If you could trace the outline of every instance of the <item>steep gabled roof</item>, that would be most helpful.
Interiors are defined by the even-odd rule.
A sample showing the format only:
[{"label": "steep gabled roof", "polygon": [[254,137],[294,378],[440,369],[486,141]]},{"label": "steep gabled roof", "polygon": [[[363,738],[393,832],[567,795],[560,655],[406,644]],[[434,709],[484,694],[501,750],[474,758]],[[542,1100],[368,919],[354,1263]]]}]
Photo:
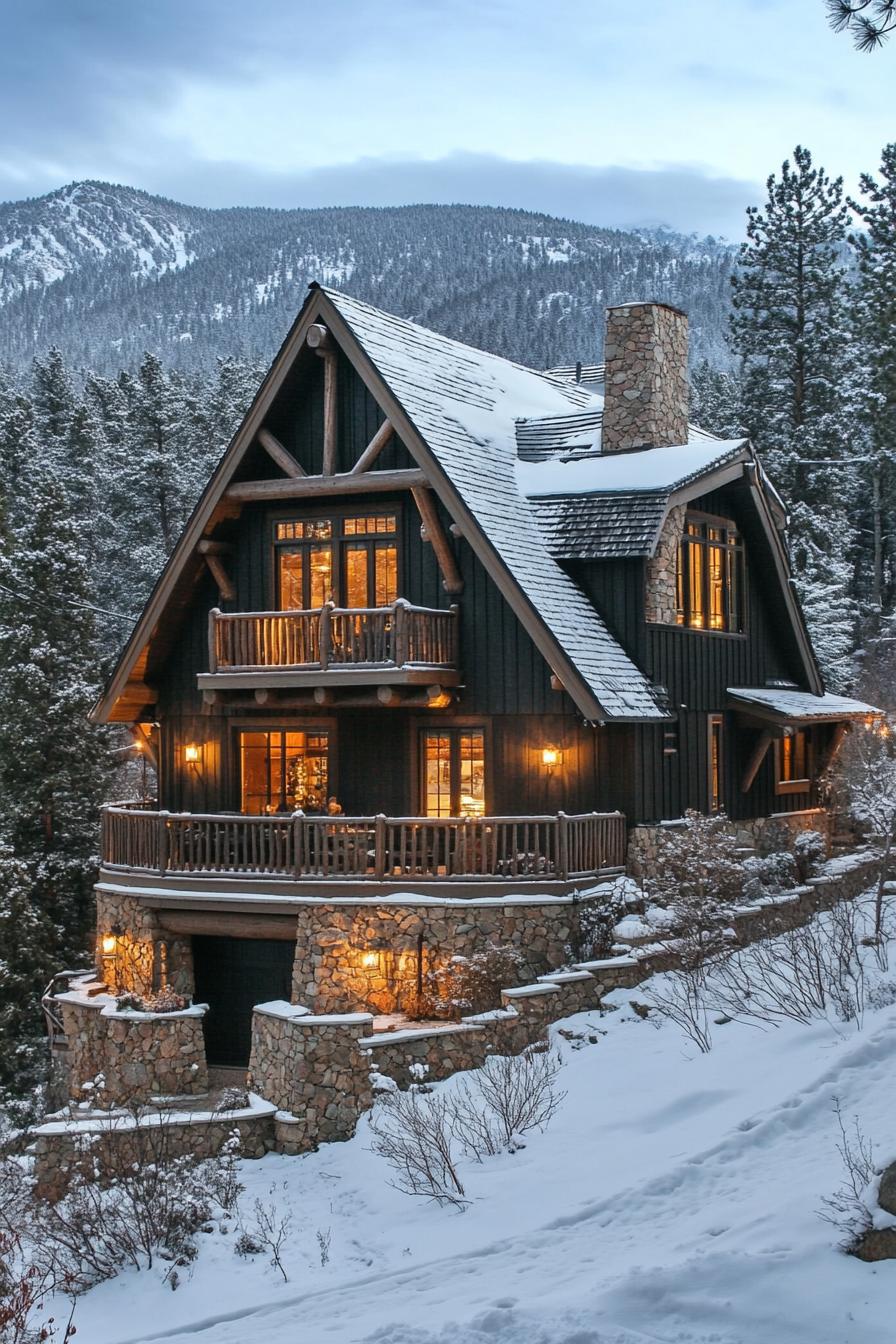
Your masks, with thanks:
[{"label": "steep gabled roof", "polygon": [[[622,649],[587,598],[551,555],[540,532],[534,508],[516,489],[516,423],[520,418],[570,414],[593,405],[590,392],[573,384],[565,384],[387,314],[335,291],[322,290],[403,410],[423,444],[407,444],[413,455],[430,457],[420,465],[436,469],[486,545],[480,548],[472,530],[463,531],[494,577],[497,565],[511,582],[503,588],[512,606],[528,608],[527,627],[587,719],[654,720],[666,717],[647,678]],[[333,329],[338,342],[349,352],[337,325]],[[538,626],[548,639],[539,643]],[[560,662],[575,674],[570,680]]]}]

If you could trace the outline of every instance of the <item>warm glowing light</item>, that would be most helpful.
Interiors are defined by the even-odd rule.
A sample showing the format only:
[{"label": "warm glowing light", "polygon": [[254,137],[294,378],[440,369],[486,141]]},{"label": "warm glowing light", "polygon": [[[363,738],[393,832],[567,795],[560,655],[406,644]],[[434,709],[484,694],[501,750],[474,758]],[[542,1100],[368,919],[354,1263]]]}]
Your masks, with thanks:
[{"label": "warm glowing light", "polygon": [[558,748],[551,746],[546,746],[542,748],[541,756],[542,764],[547,768],[552,769],[562,764],[562,753]]},{"label": "warm glowing light", "polygon": [[184,759],[189,764],[195,764],[199,762],[200,758],[200,746],[194,743],[184,745]]},{"label": "warm glowing light", "polygon": [[362,965],[368,969],[376,967],[378,963],[378,955],[374,952],[366,952],[362,958]]},{"label": "warm glowing light", "polygon": [[103,935],[101,942],[102,948],[102,952],[104,956],[113,956],[116,950],[116,936],[110,932]]}]

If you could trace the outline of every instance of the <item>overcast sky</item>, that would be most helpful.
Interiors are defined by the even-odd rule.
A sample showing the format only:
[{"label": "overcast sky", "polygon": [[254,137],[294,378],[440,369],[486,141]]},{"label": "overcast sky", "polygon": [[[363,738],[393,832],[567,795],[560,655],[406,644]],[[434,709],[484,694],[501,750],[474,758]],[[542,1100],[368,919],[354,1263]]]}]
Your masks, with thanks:
[{"label": "overcast sky", "polygon": [[872,56],[855,53],[847,37],[829,32],[821,0],[503,0],[108,0],[3,0],[3,40],[0,46],[0,200],[37,195],[79,178],[124,182],[195,204],[324,205],[459,201],[520,206],[616,226],[652,224],[740,237],[745,206],[762,195],[762,182],[799,141],[853,189],[859,171],[876,168],[882,145],[895,137],[896,41]]}]

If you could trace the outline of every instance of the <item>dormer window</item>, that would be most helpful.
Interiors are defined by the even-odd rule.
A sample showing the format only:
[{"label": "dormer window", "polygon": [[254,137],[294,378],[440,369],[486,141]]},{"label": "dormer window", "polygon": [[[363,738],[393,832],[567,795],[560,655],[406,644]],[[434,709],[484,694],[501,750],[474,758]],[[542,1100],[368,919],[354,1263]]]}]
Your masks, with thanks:
[{"label": "dormer window", "polygon": [[690,512],[686,517],[684,533],[678,549],[676,584],[676,619],[678,625],[694,629],[741,634],[745,627],[744,605],[745,591],[743,542],[734,524],[729,520]]}]

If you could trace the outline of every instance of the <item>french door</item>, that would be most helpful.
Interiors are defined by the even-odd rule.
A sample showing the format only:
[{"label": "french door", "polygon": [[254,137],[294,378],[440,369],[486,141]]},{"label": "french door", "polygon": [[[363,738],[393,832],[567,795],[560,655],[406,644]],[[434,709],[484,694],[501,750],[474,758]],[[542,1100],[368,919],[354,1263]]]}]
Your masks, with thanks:
[{"label": "french door", "polygon": [[392,604],[399,596],[397,513],[384,513],[282,521],[275,523],[276,602],[279,610],[315,610],[330,601],[347,608],[385,607]]},{"label": "french door", "polygon": [[483,816],[486,810],[486,781],[485,736],[481,728],[457,727],[442,727],[421,730],[421,793],[423,814],[430,817]]}]

